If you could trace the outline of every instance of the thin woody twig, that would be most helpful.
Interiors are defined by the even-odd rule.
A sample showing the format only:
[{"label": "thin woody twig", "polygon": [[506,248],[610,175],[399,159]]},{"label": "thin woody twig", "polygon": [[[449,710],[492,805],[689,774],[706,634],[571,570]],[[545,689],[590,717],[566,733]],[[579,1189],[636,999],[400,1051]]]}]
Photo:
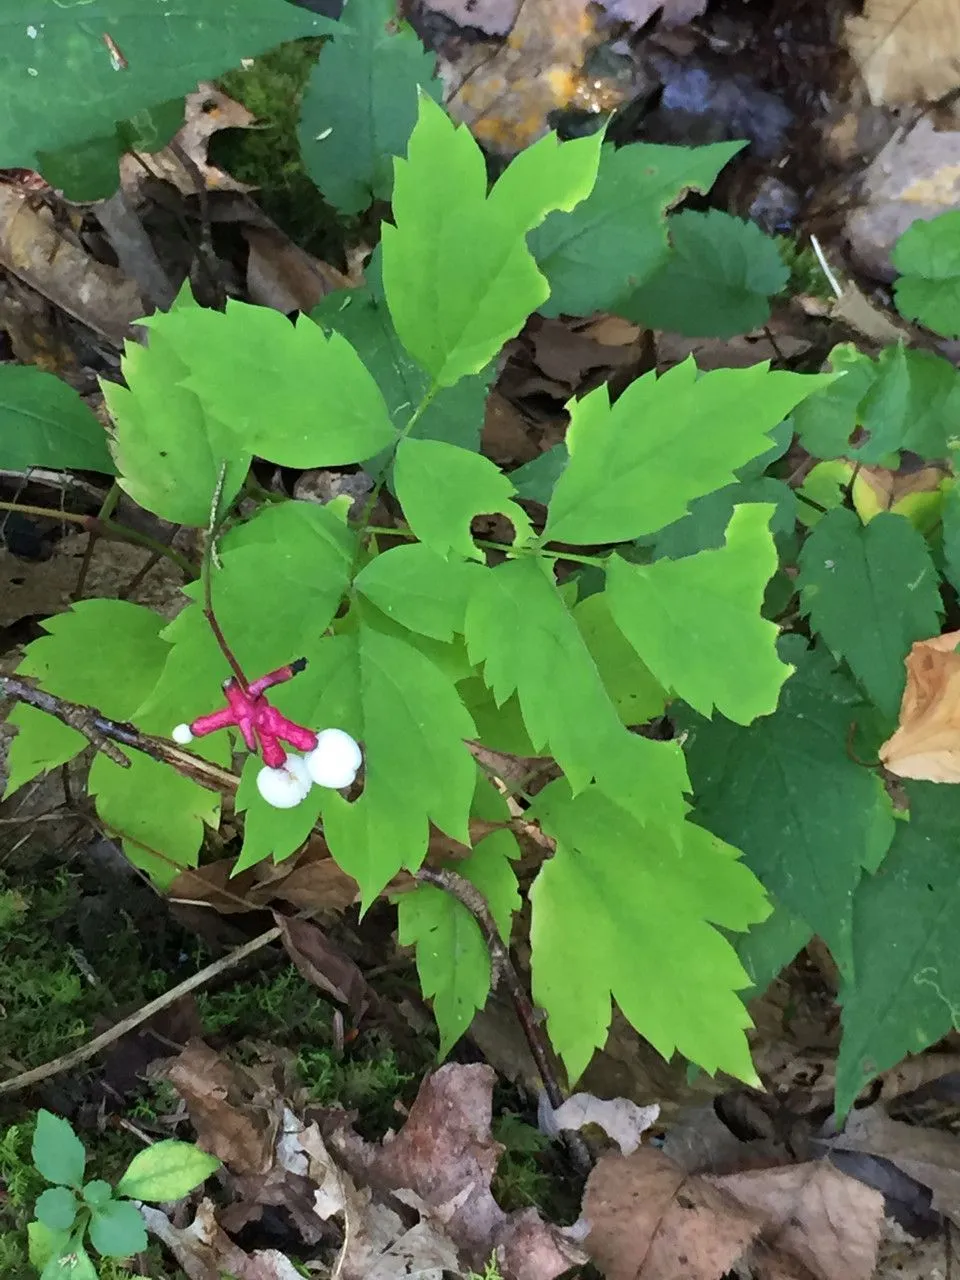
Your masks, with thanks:
[{"label": "thin woody twig", "polygon": [[84,1045],[47,1063],[0,1082],[0,1095],[16,1092],[73,1068],[93,1057],[126,1034],[172,1004],[178,999],[203,985],[280,937],[280,927],[274,926],[193,975]]},{"label": "thin woody twig", "polygon": [[[564,1097],[553,1068],[546,1042],[532,1002],[515,968],[507,946],[503,941],[484,896],[470,881],[450,870],[435,870],[423,867],[415,874],[418,881],[444,890],[462,904],[478,922],[489,952],[494,973],[502,977],[506,985],[549,1101],[554,1110],[562,1105]],[[578,1172],[586,1174],[592,1166],[589,1150],[579,1134],[569,1133],[565,1137],[571,1157]]]},{"label": "thin woody twig", "polygon": [[156,760],[169,764],[181,774],[215,790],[236,791],[240,779],[229,771],[181,749],[171,742],[144,734],[128,723],[116,722],[102,715],[96,708],[71,702],[48,693],[17,677],[0,676],[0,695],[24,703],[53,716],[88,739],[94,747],[123,768],[129,767],[130,761],[117,744],[136,750]]}]

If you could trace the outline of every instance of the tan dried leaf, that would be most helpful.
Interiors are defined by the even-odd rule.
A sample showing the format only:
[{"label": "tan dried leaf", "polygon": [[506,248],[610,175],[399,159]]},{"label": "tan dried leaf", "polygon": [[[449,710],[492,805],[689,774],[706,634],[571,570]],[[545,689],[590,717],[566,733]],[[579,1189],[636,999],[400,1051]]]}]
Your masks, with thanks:
[{"label": "tan dried leaf", "polygon": [[901,704],[898,728],[879,751],[880,760],[889,771],[897,776],[937,782],[960,782],[960,653],[955,652],[960,640],[960,631],[914,643],[906,660],[906,686]]},{"label": "tan dried leaf", "polygon": [[741,1258],[759,1280],[868,1280],[874,1271],[883,1212],[883,1195],[839,1172],[827,1161],[776,1167],[722,1176],[689,1175],[663,1153],[647,1146],[626,1157],[606,1157],[599,1161],[587,1184],[583,1209],[591,1228],[586,1244],[592,1258],[610,1280],[719,1280]]},{"label": "tan dried leaf", "polygon": [[184,195],[196,195],[200,181],[207,190],[247,192],[255,189],[208,162],[207,153],[210,140],[215,133],[228,128],[256,128],[256,118],[240,103],[232,99],[211,83],[201,81],[197,90],[186,97],[184,123],[170,144],[153,153],[128,153],[120,158],[120,175],[122,187],[133,194],[150,175],[167,180]]},{"label": "tan dried leaf", "polygon": [[880,1104],[852,1111],[844,1131],[830,1143],[834,1149],[862,1152],[890,1161],[911,1179],[930,1189],[933,1209],[950,1218],[955,1225],[960,1225],[960,1138],[949,1132],[893,1120]]},{"label": "tan dried leaf", "polygon": [[845,29],[846,43],[862,74],[872,102],[876,105],[893,105],[936,101],[960,85],[960,8],[955,0],[867,0],[863,16],[848,18]]}]

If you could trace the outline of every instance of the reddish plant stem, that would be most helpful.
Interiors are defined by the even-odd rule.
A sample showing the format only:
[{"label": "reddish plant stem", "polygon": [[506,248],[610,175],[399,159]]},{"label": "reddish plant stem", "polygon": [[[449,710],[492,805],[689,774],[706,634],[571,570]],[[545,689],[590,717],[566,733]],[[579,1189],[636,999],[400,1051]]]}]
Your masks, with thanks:
[{"label": "reddish plant stem", "polygon": [[[466,908],[478,923],[490,954],[493,974],[502,978],[507,986],[512,1002],[548,1099],[554,1111],[562,1105],[564,1097],[557,1078],[543,1031],[532,1002],[519,976],[484,897],[470,881],[450,870],[422,867],[416,874],[417,881],[439,888],[452,896]],[[578,1133],[566,1133],[565,1137],[572,1160],[579,1173],[587,1174],[592,1166],[589,1150]]]}]

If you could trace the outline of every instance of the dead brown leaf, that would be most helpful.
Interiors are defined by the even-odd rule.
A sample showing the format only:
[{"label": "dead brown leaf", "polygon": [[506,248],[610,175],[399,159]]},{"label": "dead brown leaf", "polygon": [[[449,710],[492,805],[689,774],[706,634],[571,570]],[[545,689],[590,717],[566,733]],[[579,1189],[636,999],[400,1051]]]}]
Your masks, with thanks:
[{"label": "dead brown leaf", "polygon": [[169,1217],[159,1209],[145,1205],[141,1211],[149,1230],[168,1247],[190,1280],[220,1280],[223,1275],[231,1275],[237,1280],[299,1280],[301,1272],[278,1250],[259,1250],[249,1253],[237,1246],[217,1223],[213,1203],[205,1198],[198,1208],[193,1223],[183,1229],[173,1225]]},{"label": "dead brown leaf", "polygon": [[460,26],[472,28],[493,36],[506,35],[514,24],[520,5],[520,0],[428,0],[426,7],[449,18]]},{"label": "dead brown leaf", "polygon": [[202,1040],[195,1039],[190,1041],[181,1053],[165,1065],[162,1072],[186,1103],[201,1148],[215,1155],[234,1172],[241,1174],[264,1174],[271,1166],[275,1137],[280,1124],[282,1108],[278,1097],[265,1097],[242,1069],[226,1062]]},{"label": "dead brown leaf", "polygon": [[403,1129],[380,1144],[367,1143],[354,1132],[340,1125],[327,1140],[355,1180],[382,1194],[402,1192],[407,1203],[411,1192],[424,1213],[443,1225],[443,1229],[473,1267],[481,1267],[495,1251],[502,1250],[510,1280],[550,1280],[584,1259],[580,1250],[561,1228],[543,1222],[535,1210],[508,1215],[499,1207],[489,1187],[503,1148],[491,1136],[493,1069],[484,1065],[447,1064],[425,1078]]},{"label": "dead brown leaf", "polygon": [[135,284],[117,268],[95,260],[76,238],[66,233],[49,207],[36,205],[29,193],[11,185],[0,184],[0,264],[59,308],[119,347],[130,334],[130,326],[144,314],[144,304]]},{"label": "dead brown leaf", "polygon": [[729,1270],[759,1234],[762,1224],[761,1216],[741,1210],[734,1200],[702,1178],[689,1176],[660,1151],[642,1147],[627,1157],[604,1156],[589,1176],[582,1210],[591,1227],[585,1244],[591,1258],[610,1280],[705,1280],[717,1280]]},{"label": "dead brown leaf", "polygon": [[846,26],[846,43],[864,78],[872,102],[878,106],[937,101],[960,84],[960,9],[954,0],[868,0],[862,16],[848,18]]},{"label": "dead brown leaf", "polygon": [[842,1174],[826,1161],[721,1176],[688,1175],[662,1152],[642,1147],[628,1157],[604,1156],[588,1179],[583,1212],[591,1226],[586,1245],[594,1262],[613,1280],[717,1280],[743,1257],[759,1280],[867,1280],[873,1274],[883,1210],[882,1195]]},{"label": "dead brown leaf", "polygon": [[377,999],[357,965],[312,922],[284,916],[274,912],[274,918],[281,931],[281,939],[287,952],[297,969],[306,980],[349,1008],[356,1021],[360,1020],[369,1007],[377,1003]]},{"label": "dead brown leaf", "polygon": [[955,652],[960,641],[960,632],[953,632],[913,644],[905,662],[907,677],[897,730],[880,749],[879,756],[885,767],[897,776],[939,782],[960,782],[960,653]]},{"label": "dead brown leaf", "polygon": [[764,1223],[760,1239],[765,1251],[753,1263],[758,1280],[779,1280],[779,1276],[815,1277],[819,1280],[870,1280],[875,1270],[883,1213],[883,1195],[841,1172],[826,1160],[733,1174],[712,1179],[748,1211],[762,1214]]},{"label": "dead brown leaf", "polygon": [[936,493],[940,488],[945,476],[945,470],[937,466],[922,467],[913,471],[902,469],[896,471],[874,466],[863,466],[858,469],[854,482],[854,500],[859,510],[863,513],[863,499],[857,497],[858,485],[861,491],[868,489],[876,507],[884,511],[890,510],[907,497]]},{"label": "dead brown leaf", "polygon": [[843,1133],[829,1143],[833,1149],[860,1152],[889,1160],[908,1176],[932,1192],[933,1209],[950,1218],[955,1225],[960,1225],[960,1139],[955,1134],[939,1129],[912,1125],[891,1119],[882,1106],[878,1104],[851,1112]]},{"label": "dead brown leaf", "polygon": [[229,174],[208,162],[207,154],[210,140],[215,133],[230,128],[250,128],[256,126],[256,118],[240,103],[234,100],[211,83],[201,81],[196,91],[186,96],[184,122],[168,146],[154,153],[127,153],[120,159],[120,185],[131,194],[137,193],[145,179],[151,176],[167,181],[184,195],[195,195],[201,183],[207,190],[247,192],[255,189],[238,181]]},{"label": "dead brown leaf", "polygon": [[250,301],[287,313],[297,311],[309,313],[326,294],[350,287],[348,277],[327,263],[315,258],[299,247],[278,229],[249,225],[242,228],[249,247],[247,267],[247,287]]}]

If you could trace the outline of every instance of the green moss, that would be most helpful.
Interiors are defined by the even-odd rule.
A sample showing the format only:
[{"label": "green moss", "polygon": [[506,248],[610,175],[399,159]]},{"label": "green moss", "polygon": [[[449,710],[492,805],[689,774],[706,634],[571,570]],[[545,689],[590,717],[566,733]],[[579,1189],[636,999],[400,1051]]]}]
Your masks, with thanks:
[{"label": "green moss", "polygon": [[809,245],[801,245],[798,241],[786,236],[776,237],[776,243],[782,259],[790,272],[790,277],[782,292],[782,296],[789,297],[800,295],[815,297],[825,301],[834,299],[834,294],[814,251]]},{"label": "green moss", "polygon": [[508,1111],[498,1117],[493,1124],[493,1136],[506,1147],[493,1180],[492,1189],[499,1203],[506,1211],[543,1206],[550,1195],[551,1181],[543,1165],[542,1155],[551,1147],[549,1141],[538,1129],[522,1120],[516,1113]]},{"label": "green moss", "polygon": [[335,213],[327,206],[303,167],[297,134],[300,103],[304,89],[323,42],[314,38],[286,44],[254,61],[248,67],[229,72],[219,81],[224,91],[237,100],[256,116],[263,128],[227,131],[214,137],[210,150],[211,158],[239,180],[259,188],[253,195],[265,212],[302,247],[319,256],[326,256],[333,244],[338,250],[340,240]]},{"label": "green moss", "polygon": [[122,916],[114,918],[112,930],[90,930],[82,937],[77,916],[82,894],[79,878],[61,870],[48,880],[14,887],[8,877],[0,872],[0,933],[4,942],[0,958],[0,1006],[6,1015],[0,1019],[0,1060],[29,1069],[61,1054],[89,1037],[97,1015],[112,1015],[120,1005],[142,1003],[156,993],[166,979],[151,974],[144,962],[140,940],[131,920]]}]

